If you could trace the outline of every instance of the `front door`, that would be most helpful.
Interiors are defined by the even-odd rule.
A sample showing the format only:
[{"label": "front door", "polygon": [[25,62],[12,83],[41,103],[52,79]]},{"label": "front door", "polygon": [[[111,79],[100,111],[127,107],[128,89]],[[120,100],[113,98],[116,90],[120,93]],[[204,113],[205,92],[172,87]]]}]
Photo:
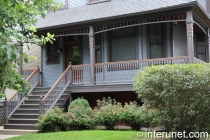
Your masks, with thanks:
[{"label": "front door", "polygon": [[69,64],[70,61],[72,65],[80,65],[81,63],[81,57],[82,59],[81,54],[81,49],[80,44],[75,44],[71,45],[67,45],[66,52],[66,68]]},{"label": "front door", "polygon": [[[72,45],[67,45],[66,50],[66,68],[68,67],[69,63],[70,61],[71,63],[71,65],[80,65],[82,61],[81,50],[81,45],[79,44],[70,44]],[[80,68],[78,66],[77,69],[74,69],[73,67],[72,72],[72,76],[73,82],[77,82],[78,83],[83,81],[81,81],[82,79],[82,69],[78,69]]]}]

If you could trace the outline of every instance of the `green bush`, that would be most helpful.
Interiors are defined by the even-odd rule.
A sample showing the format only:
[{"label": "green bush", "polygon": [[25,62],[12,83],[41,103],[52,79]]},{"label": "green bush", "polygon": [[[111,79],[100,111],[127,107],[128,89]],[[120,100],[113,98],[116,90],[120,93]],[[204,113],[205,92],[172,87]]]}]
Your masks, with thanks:
[{"label": "green bush", "polygon": [[67,130],[81,130],[90,129],[94,128],[95,123],[93,115],[93,111],[90,107],[86,107],[79,103],[78,105],[74,106],[74,108],[69,108],[68,112],[66,113],[65,118],[67,121]]},{"label": "green bush", "polygon": [[79,106],[83,105],[85,108],[90,107],[90,106],[87,100],[82,97],[83,98],[79,98],[74,100],[70,103],[69,108],[73,109],[74,107],[79,105]]},{"label": "green bush", "polygon": [[116,125],[121,121],[122,113],[123,108],[122,107],[121,103],[116,102],[113,98],[113,100],[110,98],[106,98],[108,99],[103,98],[102,100],[97,100],[97,108],[95,110],[95,119],[97,123],[102,124],[106,126],[106,129],[113,130]]},{"label": "green bush", "polygon": [[138,93],[139,97],[143,99],[144,104],[150,107],[157,107],[160,111],[160,115],[158,119],[161,124],[165,126],[168,131],[172,131],[181,132],[185,131],[187,134],[194,131],[198,132],[206,130],[209,125],[210,111],[210,96],[209,92],[210,80],[210,64],[180,64],[182,65],[174,64],[176,65],[171,65],[153,66],[145,68],[142,72],[139,73],[135,79],[134,90]]},{"label": "green bush", "polygon": [[53,109],[49,110],[47,110],[45,114],[43,114],[38,120],[38,124],[37,122],[36,126],[41,132],[50,132],[65,131],[66,129],[66,123],[67,123],[64,117],[63,109],[61,109],[58,107],[54,107]]},{"label": "green bush", "polygon": [[130,104],[126,103],[124,106],[123,113],[122,121],[123,121],[128,125],[132,127],[132,129],[137,130],[139,130],[142,126],[147,127],[157,125],[156,118],[159,114],[158,115],[158,111],[152,109],[148,109],[144,106],[139,107],[136,102],[130,102]]}]

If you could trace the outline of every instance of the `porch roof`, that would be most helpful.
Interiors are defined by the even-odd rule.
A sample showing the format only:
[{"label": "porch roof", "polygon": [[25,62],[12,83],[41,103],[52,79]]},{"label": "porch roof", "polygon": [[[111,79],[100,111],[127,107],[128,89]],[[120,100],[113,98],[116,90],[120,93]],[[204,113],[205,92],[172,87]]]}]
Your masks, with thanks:
[{"label": "porch roof", "polygon": [[52,13],[47,14],[45,18],[40,18],[37,23],[36,25],[38,29],[43,29],[56,27],[68,25],[73,25],[100,20],[110,19],[118,17],[126,17],[128,16],[141,14],[149,12],[154,12],[161,11],[183,7],[189,6],[192,4],[196,4],[198,0],[111,0],[113,1],[96,4],[88,5],[85,6],[68,9],[55,12],[50,12]]}]

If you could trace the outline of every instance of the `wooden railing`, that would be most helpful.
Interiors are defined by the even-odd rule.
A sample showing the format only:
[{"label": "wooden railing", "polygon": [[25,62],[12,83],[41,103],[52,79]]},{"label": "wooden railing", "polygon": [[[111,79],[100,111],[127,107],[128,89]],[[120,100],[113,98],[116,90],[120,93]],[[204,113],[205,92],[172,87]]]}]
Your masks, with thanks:
[{"label": "wooden railing", "polygon": [[72,83],[78,84],[82,84],[89,83],[90,81],[90,64],[84,64],[82,65],[76,65],[72,66]]},{"label": "wooden railing", "polygon": [[[8,123],[8,117],[9,119],[16,110],[23,102],[25,98],[25,96],[23,92],[16,92],[9,100],[5,101],[5,123]],[[28,83],[32,85],[32,88],[28,91],[27,95],[30,94],[33,89],[38,85],[40,80],[39,81],[39,76],[40,70],[38,66],[30,75],[26,80]]]},{"label": "wooden railing", "polygon": [[[127,61],[115,62],[99,63],[95,64],[95,70],[96,84],[111,82],[122,82],[133,81],[133,79],[137,73],[138,70],[142,70],[145,67],[153,65],[175,64],[183,64],[188,62],[187,60],[187,56],[178,56],[180,57],[160,58],[156,59],[136,60]],[[72,66],[73,72],[72,84],[82,84],[89,83],[90,81],[90,64],[86,64],[82,65]]]},{"label": "wooden railing", "polygon": [[70,84],[72,75],[70,74],[72,74],[71,63],[64,72],[59,78],[53,86],[45,96],[43,99],[40,99],[39,106],[39,115],[44,114],[46,109],[52,109],[64,92],[68,86]]},{"label": "wooden railing", "polygon": [[24,79],[27,79],[35,69],[35,68],[31,69],[24,69],[22,70],[22,74]]},{"label": "wooden railing", "polygon": [[193,62],[194,60],[194,63],[200,64],[203,63],[207,63],[203,61],[195,57],[194,57]]}]

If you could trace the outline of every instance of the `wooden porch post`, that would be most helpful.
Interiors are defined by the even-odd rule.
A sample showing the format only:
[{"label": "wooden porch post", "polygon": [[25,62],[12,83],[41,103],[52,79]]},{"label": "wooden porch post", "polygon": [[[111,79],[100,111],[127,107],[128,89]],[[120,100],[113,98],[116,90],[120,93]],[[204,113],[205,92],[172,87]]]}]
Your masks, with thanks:
[{"label": "wooden porch post", "polygon": [[210,32],[209,34],[210,30],[208,27],[206,32],[207,32],[205,39],[205,46],[207,50],[207,58],[206,56],[207,62],[210,62]]},{"label": "wooden porch post", "polygon": [[23,50],[19,45],[19,51],[20,55],[19,62],[18,73],[22,74],[23,65],[23,61],[21,55],[23,54]]},{"label": "wooden porch post", "polygon": [[186,12],[187,14],[186,22],[187,42],[188,58],[188,63],[193,63],[194,53],[194,48],[193,33],[193,26],[194,22],[193,19],[193,15],[192,11],[188,11]]},{"label": "wooden porch post", "polygon": [[89,29],[90,29],[89,34],[89,41],[90,55],[90,84],[93,85],[95,84],[95,41],[94,30],[93,26],[90,26]]},{"label": "wooden porch post", "polygon": [[8,103],[7,98],[5,98],[4,105],[4,124],[8,124],[8,119],[9,121],[8,115],[9,117],[8,111],[9,107],[8,109]]}]

